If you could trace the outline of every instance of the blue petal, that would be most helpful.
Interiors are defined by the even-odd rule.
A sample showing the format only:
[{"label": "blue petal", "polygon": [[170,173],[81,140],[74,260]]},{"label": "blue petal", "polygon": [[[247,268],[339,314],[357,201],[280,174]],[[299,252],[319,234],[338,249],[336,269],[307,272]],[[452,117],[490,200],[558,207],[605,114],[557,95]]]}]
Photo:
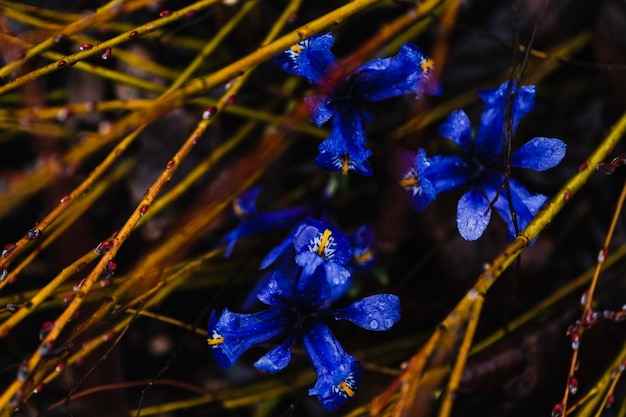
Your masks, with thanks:
[{"label": "blue petal", "polygon": [[237,217],[242,218],[252,216],[257,214],[256,204],[256,200],[258,195],[262,190],[262,186],[256,186],[258,187],[253,187],[247,190],[239,196],[233,201],[233,212]]},{"label": "blue petal", "polygon": [[413,207],[420,212],[426,209],[429,203],[435,199],[436,195],[436,190],[434,185],[430,180],[429,176],[424,175],[430,164],[430,160],[426,156],[425,150],[420,148],[415,156],[414,165],[403,176],[399,183],[410,195]]},{"label": "blue petal", "polygon": [[398,296],[390,294],[380,294],[363,298],[356,302],[345,308],[334,310],[331,314],[337,319],[342,319],[350,321],[366,330],[381,331],[389,330],[400,318],[400,300]]},{"label": "blue petal", "polygon": [[472,173],[468,164],[463,158],[451,156],[444,156],[436,155],[429,159],[429,165],[425,171],[425,175],[435,187],[436,194],[450,190],[466,184],[471,180]]},{"label": "blue petal", "polygon": [[[511,199],[515,213],[519,231],[522,231],[534,217],[539,210],[547,200],[547,196],[539,194],[532,194],[522,185],[513,179],[509,179],[509,185],[511,193]],[[506,223],[508,228],[509,236],[511,239],[515,237],[516,233],[510,208],[506,190],[504,188],[494,206],[497,212]]]},{"label": "blue petal", "polygon": [[[294,237],[294,244],[297,254],[305,252],[310,252],[315,253],[326,261],[330,261],[342,265],[348,262],[351,257],[351,250],[349,240],[339,229],[321,221],[312,219],[302,221],[296,231]],[[299,265],[304,266],[300,262]]]},{"label": "blue petal", "polygon": [[270,350],[267,354],[258,359],[254,364],[256,368],[262,371],[268,372],[273,374],[285,368],[291,360],[291,348],[295,341],[294,337],[288,337],[285,341],[275,348]]},{"label": "blue petal", "polygon": [[306,277],[311,276],[317,273],[322,273],[324,278],[330,287],[330,296],[328,301],[331,302],[343,296],[349,289],[351,285],[351,276],[350,271],[341,265],[333,262],[326,262],[318,255],[312,252],[304,252],[296,255],[296,264],[303,266],[301,277]]},{"label": "blue petal", "polygon": [[322,35],[315,35],[298,43],[282,53],[274,57],[274,62],[280,66],[285,71],[305,78],[310,82],[314,83],[322,79],[326,73],[336,62],[335,58],[330,50],[334,42],[334,37],[329,33]]},{"label": "blue petal", "polygon": [[241,354],[251,348],[284,336],[289,333],[298,320],[298,315],[291,310],[279,308],[271,308],[258,313],[248,314],[234,313],[225,308],[219,320],[215,321],[213,311],[209,324],[207,340],[218,363],[221,367],[226,368],[235,363]]},{"label": "blue petal", "polygon": [[518,167],[532,169],[538,171],[543,171],[551,168],[559,164],[565,155],[566,149],[565,143],[558,139],[542,137],[536,137],[526,143],[516,152],[511,156],[511,165]]},{"label": "blue petal", "polygon": [[427,70],[431,75],[433,66],[431,61],[413,44],[404,44],[396,56],[388,58],[377,59],[361,66],[352,74],[352,79],[355,84],[353,94],[359,99],[375,101],[411,93],[421,96],[425,89],[429,92],[434,91],[424,81],[424,74]]},{"label": "blue petal", "polygon": [[351,160],[358,164],[366,160],[371,155],[371,151],[366,149],[366,143],[365,134],[363,128],[363,116],[361,110],[353,105],[345,103],[336,105],[330,133],[330,136],[319,145],[318,149],[320,153],[326,153],[334,155],[340,155],[349,154]]},{"label": "blue petal", "polygon": [[274,271],[264,288],[258,293],[257,298],[262,302],[267,305],[281,307],[287,307],[294,304],[296,299],[295,294],[295,279],[286,277],[281,271]]},{"label": "blue petal", "polygon": [[330,330],[322,323],[315,319],[310,319],[304,323],[302,337],[305,351],[314,368],[317,375],[317,380],[315,386],[309,390],[309,395],[317,395],[322,407],[328,411],[334,411],[338,409],[350,398],[355,394],[362,376],[362,364],[345,352]]},{"label": "blue petal", "polygon": [[469,119],[466,113],[461,110],[456,110],[450,114],[445,122],[440,127],[438,131],[440,135],[451,140],[461,147],[466,153],[469,152],[472,146],[472,127]]},{"label": "blue petal", "polygon": [[318,166],[324,169],[341,173],[345,175],[352,173],[365,176],[371,176],[373,172],[367,160],[360,162],[355,162],[348,153],[340,155],[325,152],[318,155],[315,161]]},{"label": "blue petal", "polygon": [[459,232],[464,239],[472,241],[480,238],[490,221],[491,213],[490,201],[486,199],[477,187],[472,187],[467,193],[462,196],[457,205],[457,227]]},{"label": "blue petal", "polygon": [[327,122],[334,114],[334,105],[331,98],[327,96],[323,95],[316,95],[303,98],[306,107],[309,112],[311,121],[318,126],[320,126]]},{"label": "blue petal", "polygon": [[[515,85],[512,85],[510,89],[508,80],[497,89],[489,90],[480,93],[481,98],[485,101],[485,105],[475,137],[475,154],[485,162],[494,160],[500,155],[502,148],[502,136],[505,131],[504,122],[505,107],[507,102],[507,93],[515,93]],[[512,118],[514,133],[521,119],[527,113],[534,107],[535,86],[525,86],[518,89],[513,105]]]},{"label": "blue petal", "polygon": [[278,259],[284,255],[286,257],[293,258],[290,253],[290,249],[293,249],[293,239],[295,232],[295,228],[290,231],[290,232],[283,241],[276,246],[277,247],[272,248],[261,262],[260,268],[261,270],[265,269],[275,262]]},{"label": "blue petal", "polygon": [[331,297],[331,287],[328,282],[324,267],[319,265],[312,273],[308,274],[303,270],[297,282],[296,295],[299,305],[311,310],[316,310],[327,306]]},{"label": "blue petal", "polygon": [[352,248],[352,258],[350,263],[350,267],[360,273],[366,273],[371,272],[375,265],[377,260],[376,251],[376,240],[373,228],[371,225],[363,225],[354,232],[349,237]]}]

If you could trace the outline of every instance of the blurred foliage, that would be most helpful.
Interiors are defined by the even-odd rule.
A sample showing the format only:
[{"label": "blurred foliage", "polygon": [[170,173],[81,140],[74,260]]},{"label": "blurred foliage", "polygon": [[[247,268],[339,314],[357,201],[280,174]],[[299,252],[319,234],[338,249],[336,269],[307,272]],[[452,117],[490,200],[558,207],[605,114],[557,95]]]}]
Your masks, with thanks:
[{"label": "blurred foliage", "polygon": [[[343,344],[366,366],[362,386],[340,415],[431,416],[626,415],[626,386],[620,379],[626,358],[624,254],[626,230],[620,220],[624,178],[622,137],[626,128],[626,3],[617,0],[407,1],[270,1],[43,0],[0,2],[0,242],[5,242],[0,265],[0,415],[318,416],[324,412],[307,394],[315,379],[300,351],[282,374],[266,375],[254,370],[255,351],[226,372],[213,363],[204,335],[210,309],[240,306],[261,274],[258,263],[287,231],[242,239],[229,259],[224,259],[222,237],[238,223],[230,213],[231,200],[252,185],[263,185],[259,205],[266,209],[306,204],[318,206],[326,189],[335,189],[324,205],[344,231],[351,232],[364,223],[374,224],[378,240],[379,270],[355,280],[354,297],[382,291],[401,295],[403,317],[393,331],[373,335],[336,322]],[[401,150],[438,150],[444,143],[435,130],[451,110],[462,108],[475,119],[483,108],[476,93],[510,79],[538,86],[536,105],[515,134],[520,143],[536,136],[558,137],[569,145],[563,164],[547,173],[523,173],[531,189],[554,197],[528,228],[509,244],[504,223],[494,220],[481,240],[468,243],[458,236],[455,223],[456,194],[438,199],[423,213],[415,214],[398,182]],[[331,30],[336,38],[335,53],[347,67],[396,53],[402,43],[411,41],[433,56],[444,91],[440,97],[401,97],[370,106],[376,117],[367,130],[374,177],[340,177],[314,167],[316,147],[329,132],[310,123],[302,101],[311,88],[267,61],[306,36]]]}]

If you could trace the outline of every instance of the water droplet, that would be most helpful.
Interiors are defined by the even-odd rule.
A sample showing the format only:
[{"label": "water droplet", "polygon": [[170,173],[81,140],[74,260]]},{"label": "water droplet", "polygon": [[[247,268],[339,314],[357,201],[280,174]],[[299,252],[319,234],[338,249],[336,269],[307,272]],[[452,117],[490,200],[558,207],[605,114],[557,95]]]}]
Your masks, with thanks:
[{"label": "water droplet", "polygon": [[41,237],[41,230],[37,228],[32,228],[34,229],[30,229],[27,233],[27,238],[31,240],[37,239]]},{"label": "water droplet", "polygon": [[37,394],[38,393],[42,392],[43,388],[44,390],[45,384],[41,383],[43,384],[39,384],[33,391],[33,393]]},{"label": "water droplet", "polygon": [[293,24],[296,20],[298,16],[296,12],[294,12],[289,16],[288,21],[289,24]]},{"label": "water droplet", "polygon": [[62,204],[68,202],[71,198],[71,196],[69,195],[67,195],[65,196],[60,199],[60,203]]},{"label": "water droplet", "polygon": [[17,379],[22,382],[24,382],[27,378],[29,374],[28,361],[28,359],[26,359],[22,361],[18,367],[17,375]]},{"label": "water droplet", "polygon": [[[105,279],[107,278],[100,280],[100,287],[103,288],[107,287],[107,286],[111,285],[112,281],[109,279]],[[112,273],[111,275],[113,275]]]},{"label": "water droplet", "polygon": [[103,54],[101,55],[101,59],[104,60],[106,60],[110,58],[112,54],[112,50],[111,48],[107,48]]},{"label": "water droplet", "polygon": [[583,306],[585,306],[588,300],[589,295],[588,291],[586,291],[581,295],[580,304]]},{"label": "water droplet", "polygon": [[210,107],[206,109],[202,115],[203,120],[207,120],[211,118],[216,112],[216,108],[214,107]]},{"label": "water droplet", "polygon": [[112,340],[115,335],[115,333],[113,332],[108,332],[102,336],[103,341],[108,342],[106,341]]},{"label": "water droplet", "polygon": [[227,104],[228,106],[232,106],[233,105],[235,100],[234,95],[233,97],[232,95],[227,98]]},{"label": "water droplet", "polygon": [[39,333],[39,338],[40,340],[44,340],[55,326],[55,322],[53,321],[46,321],[42,326]]},{"label": "water droplet", "polygon": [[607,409],[611,408],[615,401],[615,399],[614,394],[610,394],[607,399],[605,407]]},{"label": "water droplet", "polygon": [[176,163],[175,160],[171,159],[172,160],[169,160],[166,166],[167,169],[170,169],[174,167]]},{"label": "water droplet", "polygon": [[8,270],[5,267],[0,273],[0,282],[3,282],[6,278],[8,274]]},{"label": "water droplet", "polygon": [[65,303],[69,303],[70,302],[74,299],[75,295],[76,294],[68,294],[70,295],[66,295],[63,299],[64,304]]},{"label": "water droplet", "polygon": [[59,67],[63,67],[67,64],[66,61],[62,60],[61,60],[57,62],[57,66]]},{"label": "water droplet", "polygon": [[172,13],[168,10],[162,10],[159,14],[160,17],[165,17],[170,15]]},{"label": "water droplet", "polygon": [[572,395],[574,395],[577,393],[578,389],[578,382],[576,378],[575,377],[571,377],[569,383],[569,390]]},{"label": "water droplet", "polygon": [[608,254],[608,249],[604,248],[599,252],[597,260],[600,263],[604,262],[605,259]]},{"label": "water droplet", "polygon": [[104,241],[99,244],[96,248],[95,250],[96,254],[101,255],[109,251],[113,246],[113,242],[109,240],[110,241]]},{"label": "water droplet", "polygon": [[57,43],[58,43],[64,39],[65,39],[66,35],[62,34],[59,34],[54,37],[54,42]]},{"label": "water droplet", "polygon": [[566,203],[567,202],[571,199],[571,194],[568,192],[566,192],[563,197],[563,199]]},{"label": "water droplet", "polygon": [[237,78],[231,78],[225,85],[225,90],[229,90],[234,85],[237,80]]},{"label": "water droplet", "polygon": [[18,407],[18,406],[23,399],[24,397],[24,391],[23,389],[19,389],[13,396],[9,402],[9,406],[12,407]]},{"label": "water droplet", "polygon": [[149,206],[145,204],[141,206],[140,210],[140,214],[143,215],[147,212]]},{"label": "water droplet", "polygon": [[15,304],[10,303],[6,305],[6,310],[10,312],[11,313],[15,313],[18,309],[19,307]]},{"label": "water droplet", "polygon": [[5,258],[16,248],[16,244],[14,243],[7,243],[4,247],[1,253],[1,257],[4,258]]},{"label": "water droplet", "polygon": [[199,140],[199,136],[197,135],[196,135],[192,138],[192,142],[195,146],[197,144]]},{"label": "water droplet", "polygon": [[105,278],[109,278],[113,276],[115,272],[117,267],[115,262],[112,260],[110,260],[107,264],[104,272],[104,276]]},{"label": "water droplet", "polygon": [[393,320],[388,318],[387,317],[384,321],[385,325],[386,330],[387,329],[391,328],[394,324]]},{"label": "water droplet", "polygon": [[129,33],[129,37],[132,38],[136,37],[138,34],[138,32],[137,31],[133,31]]},{"label": "water droplet", "polygon": [[573,350],[578,350],[580,342],[580,338],[577,332],[576,334],[572,334],[571,339],[571,345]]},{"label": "water droplet", "polygon": [[52,350],[54,346],[54,343],[52,342],[45,342],[39,349],[39,353],[41,356],[45,356],[49,354]]},{"label": "water droplet", "polygon": [[93,45],[88,43],[85,43],[81,45],[79,49],[81,50],[79,51],[84,51],[91,50],[93,47]]},{"label": "water droplet", "polygon": [[557,403],[553,408],[551,413],[551,417],[561,417],[563,410],[563,404],[561,403]]},{"label": "water droplet", "polygon": [[377,320],[373,319],[372,321],[371,319],[370,325],[369,323],[371,329],[375,330],[376,329],[379,327],[379,322]]},{"label": "water droplet", "polygon": [[74,285],[73,290],[75,292],[79,292],[84,284],[86,280],[87,279],[82,279],[78,284]]},{"label": "water droplet", "polygon": [[58,372],[59,372],[65,368],[66,364],[65,362],[61,362],[55,367],[55,371]]},{"label": "water droplet", "polygon": [[587,169],[588,166],[586,162],[584,162],[578,166],[577,171],[580,172],[586,169]]},{"label": "water droplet", "polygon": [[187,18],[191,18],[195,17],[195,16],[197,12],[194,10],[190,10],[190,11],[186,13],[185,17]]}]

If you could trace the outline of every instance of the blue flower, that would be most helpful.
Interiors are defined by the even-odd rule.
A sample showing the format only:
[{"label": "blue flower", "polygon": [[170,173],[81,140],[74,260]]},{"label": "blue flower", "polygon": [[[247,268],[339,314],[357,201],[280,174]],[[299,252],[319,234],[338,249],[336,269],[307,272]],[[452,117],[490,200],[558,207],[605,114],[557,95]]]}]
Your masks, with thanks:
[{"label": "blue flower", "polygon": [[218,364],[224,368],[231,367],[246,350],[276,340],[278,345],[256,361],[254,365],[259,370],[274,373],[284,369],[290,361],[292,347],[299,339],[317,375],[317,380],[309,395],[317,395],[324,410],[335,411],[355,394],[361,379],[361,364],[345,351],[327,326],[322,322],[323,318],[344,319],[368,330],[381,331],[390,329],[400,318],[399,297],[389,294],[380,294],[364,298],[344,308],[330,310],[331,294],[337,290],[332,280],[327,280],[324,264],[318,263],[314,271],[308,274],[301,273],[296,279],[288,277],[276,270],[267,284],[258,294],[258,299],[270,308],[260,312],[248,314],[235,313],[225,309],[218,319],[214,310],[209,320],[207,341]]},{"label": "blue flower", "polygon": [[[468,240],[478,239],[483,233],[490,220],[493,207],[506,223],[511,237],[517,234],[511,212],[515,212],[518,229],[523,230],[547,200],[547,196],[531,193],[517,181],[510,178],[508,182],[509,190],[505,189],[504,166],[502,161],[503,135],[505,131],[505,111],[508,95],[514,93],[512,112],[512,127],[514,133],[522,117],[534,108],[535,86],[525,86],[517,89],[506,81],[499,88],[485,91],[479,94],[486,104],[474,136],[468,116],[461,109],[453,112],[439,130],[440,134],[457,144],[463,152],[464,156],[434,156],[429,159],[421,148],[400,183],[411,195],[414,208],[421,212],[441,192],[464,186],[470,188],[459,200],[457,208],[457,227],[462,237]],[[559,139],[536,137],[526,143],[510,157],[511,166],[543,171],[558,165],[566,153],[566,145]]]},{"label": "blue flower", "polygon": [[376,255],[376,240],[372,226],[368,225],[363,225],[354,232],[349,237],[352,249],[352,258],[348,266],[353,272],[366,273],[370,272],[374,269],[377,260]]},{"label": "blue flower", "polygon": [[223,241],[228,244],[225,254],[228,258],[233,250],[237,241],[242,237],[253,234],[260,233],[292,226],[301,219],[306,216],[310,209],[304,206],[295,207],[268,212],[258,212],[256,208],[256,198],[261,191],[261,187],[253,187],[233,201],[233,213],[243,221],[239,225],[224,237]]},{"label": "blue flower", "polygon": [[424,94],[435,95],[440,93],[440,86],[433,78],[433,61],[429,59],[415,46],[408,43],[403,45],[395,57],[377,59],[363,65],[350,74],[345,74],[330,50],[334,41],[332,34],[316,35],[291,47],[273,60],[285,71],[305,78],[318,87],[322,94],[304,98],[314,124],[321,126],[332,118],[331,134],[318,148],[320,153],[315,162],[321,167],[346,174],[353,173],[370,176],[372,172],[367,160],[372,153],[366,147],[364,125],[372,118],[363,107],[363,103],[369,101],[377,101],[406,94],[415,94],[417,99]]}]

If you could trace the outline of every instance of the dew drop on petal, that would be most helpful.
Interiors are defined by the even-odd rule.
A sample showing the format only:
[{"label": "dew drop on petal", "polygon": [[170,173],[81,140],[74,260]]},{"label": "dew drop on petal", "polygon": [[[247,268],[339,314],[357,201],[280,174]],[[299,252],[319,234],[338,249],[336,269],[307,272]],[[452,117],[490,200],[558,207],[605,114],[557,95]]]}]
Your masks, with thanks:
[{"label": "dew drop on petal", "polygon": [[374,330],[378,328],[379,326],[379,322],[376,320],[374,319],[370,321],[370,328]]},{"label": "dew drop on petal", "polygon": [[111,48],[107,48],[103,54],[102,53],[101,59],[106,60],[110,58],[112,54],[112,52]]}]

